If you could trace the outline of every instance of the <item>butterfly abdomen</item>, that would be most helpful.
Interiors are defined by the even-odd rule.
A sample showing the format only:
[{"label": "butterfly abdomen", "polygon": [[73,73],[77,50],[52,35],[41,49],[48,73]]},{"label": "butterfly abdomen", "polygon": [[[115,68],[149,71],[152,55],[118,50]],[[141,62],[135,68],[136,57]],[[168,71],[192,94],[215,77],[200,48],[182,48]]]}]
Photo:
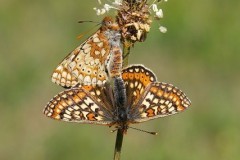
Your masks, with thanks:
[{"label": "butterfly abdomen", "polygon": [[118,47],[113,47],[111,52],[110,53],[110,58],[109,62],[108,69],[107,69],[109,73],[111,78],[116,77],[120,77],[122,68],[122,52],[120,48]]},{"label": "butterfly abdomen", "polygon": [[126,91],[124,83],[121,77],[118,77],[114,79],[114,92],[115,102],[118,107],[125,107],[126,102],[127,100],[126,95]]}]

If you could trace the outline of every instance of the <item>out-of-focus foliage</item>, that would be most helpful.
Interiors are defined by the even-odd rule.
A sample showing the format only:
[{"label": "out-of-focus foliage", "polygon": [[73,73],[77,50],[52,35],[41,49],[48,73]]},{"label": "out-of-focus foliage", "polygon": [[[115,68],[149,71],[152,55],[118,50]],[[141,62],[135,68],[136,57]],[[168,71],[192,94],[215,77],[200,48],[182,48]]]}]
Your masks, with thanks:
[{"label": "out-of-focus foliage", "polygon": [[[130,129],[124,140],[122,154],[122,159],[149,159],[153,160],[166,159],[205,160],[224,159],[239,160],[240,136],[239,118],[240,76],[239,72],[240,66],[240,26],[239,15],[240,1],[236,0],[226,1],[219,0],[187,1],[172,0],[163,5],[165,18],[160,22],[169,29],[165,35],[158,31],[158,24],[154,22],[146,43],[137,43],[130,56],[130,63],[142,63],[153,70],[158,75],[158,80],[174,84],[184,91],[192,101],[192,106],[185,112],[177,115],[148,122],[134,126],[142,129],[159,132],[159,136],[153,136]],[[55,160],[78,159],[112,159],[115,140],[115,133],[110,133],[110,128],[99,126],[74,124],[54,121],[47,118],[42,114],[42,110],[46,103],[56,94],[63,89],[51,82],[50,77],[52,71],[67,54],[83,41],[75,38],[78,34],[82,33],[95,25],[90,23],[78,24],[77,20],[90,20],[101,21],[102,17],[97,17],[92,9],[98,1],[69,1],[61,0],[55,1],[1,0],[0,5],[0,133],[0,159],[7,160],[39,160],[48,159]]]}]

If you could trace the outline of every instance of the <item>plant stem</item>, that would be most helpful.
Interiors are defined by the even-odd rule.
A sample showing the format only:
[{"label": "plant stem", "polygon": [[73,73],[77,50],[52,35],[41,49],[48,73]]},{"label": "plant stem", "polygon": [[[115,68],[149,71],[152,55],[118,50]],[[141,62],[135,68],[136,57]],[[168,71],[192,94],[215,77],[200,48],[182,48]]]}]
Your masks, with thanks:
[{"label": "plant stem", "polygon": [[120,160],[121,148],[122,148],[123,136],[123,130],[122,129],[118,129],[117,132],[117,134],[115,146],[114,156],[114,160]]},{"label": "plant stem", "polygon": [[130,42],[125,41],[123,44],[123,67],[127,67],[128,65],[128,59],[130,52]]}]

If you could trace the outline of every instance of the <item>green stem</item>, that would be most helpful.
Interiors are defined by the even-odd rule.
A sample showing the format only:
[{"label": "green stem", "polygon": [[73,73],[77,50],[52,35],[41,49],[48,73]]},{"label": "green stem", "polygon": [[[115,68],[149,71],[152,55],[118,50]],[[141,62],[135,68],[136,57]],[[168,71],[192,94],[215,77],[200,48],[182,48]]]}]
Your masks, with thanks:
[{"label": "green stem", "polygon": [[125,42],[124,44],[123,42],[123,67],[127,67],[128,65],[128,59],[130,52],[130,48],[129,44],[131,44],[129,42]]},{"label": "green stem", "polygon": [[117,132],[117,134],[115,146],[114,156],[114,160],[120,160],[121,149],[122,147],[123,137],[123,133],[122,129],[118,129]]}]

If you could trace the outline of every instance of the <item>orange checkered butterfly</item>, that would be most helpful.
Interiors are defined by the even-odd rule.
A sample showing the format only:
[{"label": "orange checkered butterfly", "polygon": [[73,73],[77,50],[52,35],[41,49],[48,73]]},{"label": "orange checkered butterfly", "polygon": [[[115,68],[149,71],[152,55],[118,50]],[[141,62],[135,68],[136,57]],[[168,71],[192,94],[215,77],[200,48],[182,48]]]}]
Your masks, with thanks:
[{"label": "orange checkered butterfly", "polygon": [[157,118],[175,114],[184,110],[189,107],[191,103],[190,101],[183,92],[173,85],[156,81],[155,75],[148,69],[141,65],[133,65],[122,70],[122,78],[120,77],[115,78],[115,83],[113,88],[107,83],[103,86],[81,86],[72,88],[64,91],[55,96],[47,105],[44,110],[45,115],[54,119],[65,121],[83,123],[99,124],[101,125],[114,126],[122,129],[126,132],[130,124],[143,122]]},{"label": "orange checkered butterfly", "polygon": [[95,33],[73,51],[60,63],[54,71],[52,75],[52,82],[53,82],[65,88],[71,88],[77,84],[90,85],[97,85],[101,86],[107,81],[109,76],[107,72],[107,67],[109,62],[111,49],[112,46],[118,44],[120,45],[120,36],[118,24],[113,21],[112,17],[105,17],[102,22],[102,25],[96,33]]}]

